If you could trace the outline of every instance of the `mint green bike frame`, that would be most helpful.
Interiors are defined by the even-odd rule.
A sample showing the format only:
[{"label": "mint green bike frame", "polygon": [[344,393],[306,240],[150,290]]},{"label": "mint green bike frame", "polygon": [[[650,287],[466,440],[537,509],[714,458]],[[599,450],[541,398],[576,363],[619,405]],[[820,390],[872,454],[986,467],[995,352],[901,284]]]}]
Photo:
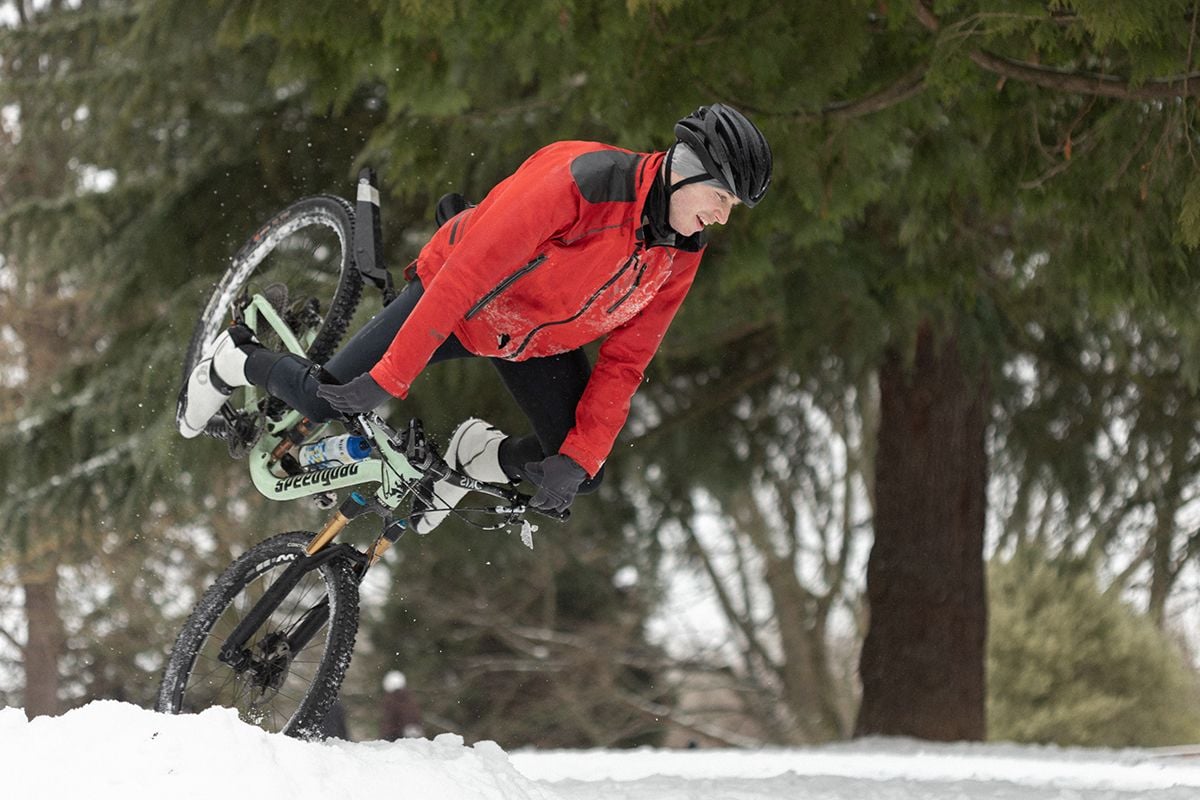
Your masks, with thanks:
[{"label": "mint green bike frame", "polygon": [[[277,422],[273,422],[248,454],[251,475],[255,488],[267,498],[279,501],[288,501],[367,483],[380,484],[375,496],[381,505],[394,509],[402,501],[410,485],[422,477],[410,464],[404,455],[391,445],[387,431],[376,422],[366,417],[366,424],[370,429],[372,444],[380,458],[372,458],[342,466],[281,477],[271,471],[272,454],[283,439],[283,435],[301,421],[304,415],[292,409]],[[301,341],[262,295],[254,294],[245,311],[245,323],[254,331],[264,324],[277,334],[288,351],[303,357],[316,332],[312,331],[305,342]],[[246,387],[245,407],[250,407],[259,401],[261,392],[255,387]],[[317,427],[315,434],[320,435],[328,424]]]}]

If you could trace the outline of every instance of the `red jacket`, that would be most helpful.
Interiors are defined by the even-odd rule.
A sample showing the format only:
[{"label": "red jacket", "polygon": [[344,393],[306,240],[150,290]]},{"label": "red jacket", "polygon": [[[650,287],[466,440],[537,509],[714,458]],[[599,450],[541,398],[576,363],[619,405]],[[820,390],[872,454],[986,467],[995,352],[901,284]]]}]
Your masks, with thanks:
[{"label": "red jacket", "polygon": [[438,346],[453,333],[474,354],[518,361],[565,352],[606,336],[590,379],[576,410],[576,424],[559,450],[593,475],[600,469],[627,417],[630,401],[694,277],[703,249],[701,240],[683,240],[691,249],[639,241],[642,209],[665,154],[641,154],[589,142],[557,142],[538,151],[479,204],[446,222],[419,254],[415,265],[426,291],[380,361],[369,374],[392,394],[403,398]]}]

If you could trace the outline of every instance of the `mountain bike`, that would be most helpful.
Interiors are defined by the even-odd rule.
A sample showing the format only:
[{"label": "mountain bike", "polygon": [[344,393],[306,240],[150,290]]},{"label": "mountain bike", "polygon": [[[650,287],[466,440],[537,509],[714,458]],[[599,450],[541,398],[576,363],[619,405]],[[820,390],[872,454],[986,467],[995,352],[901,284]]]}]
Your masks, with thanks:
[{"label": "mountain bike", "polygon": [[[415,498],[427,509],[447,508],[435,495],[434,485],[443,480],[486,497],[482,505],[456,507],[453,513],[486,530],[517,528],[528,547],[537,528],[527,517],[530,497],[509,485],[480,483],[448,467],[417,418],[397,430],[374,412],[316,424],[254,386],[236,390],[204,432],[226,441],[232,455],[247,458],[253,486],[267,498],[282,501],[311,497],[321,509],[336,509],[320,530],[279,533],[253,546],[233,562],[205,592],[186,621],[170,653],[157,698],[156,710],[176,715],[219,705],[237,709],[242,719],[267,730],[305,738],[317,737],[351,661],[358,624],[358,588],[367,572],[405,531]],[[250,326],[264,345],[300,354],[319,364],[330,357],[348,328],[367,279],[380,289],[385,305],[395,294],[381,255],[378,192],[372,170],[360,173],[356,207],[340,197],[325,195],[298,200],[265,223],[235,255],[196,324],[185,358],[183,384],[223,326],[234,320]],[[352,520],[371,514],[383,521],[380,532],[363,548],[335,541]],[[348,434],[359,438],[357,453],[334,460],[315,460],[304,455]],[[458,195],[443,198],[438,207],[438,223],[464,203]]]}]

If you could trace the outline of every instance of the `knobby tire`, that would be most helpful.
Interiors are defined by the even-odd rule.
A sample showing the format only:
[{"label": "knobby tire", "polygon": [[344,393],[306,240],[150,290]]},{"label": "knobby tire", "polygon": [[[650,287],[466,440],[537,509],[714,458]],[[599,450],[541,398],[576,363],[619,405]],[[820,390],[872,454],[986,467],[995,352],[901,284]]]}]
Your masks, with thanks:
[{"label": "knobby tire", "polygon": [[[225,638],[262,592],[290,563],[301,557],[314,534],[302,531],[279,534],[259,543],[233,562],[204,594],[186,622],[172,650],[161,683],[156,708],[165,714],[197,713],[208,706],[233,704],[244,720],[270,731],[303,738],[320,737],[323,721],[335,701],[350,661],[358,625],[358,577],[355,564],[347,557],[335,557],[316,568],[318,583],[310,571],[284,600],[274,614],[246,643],[252,650],[273,633],[297,621],[288,617],[318,602],[322,585],[330,600],[330,615],[323,631],[319,631],[292,664],[285,681],[271,700],[280,699],[279,707],[264,708],[247,700],[255,690],[244,671],[240,677],[231,667],[215,659]],[[311,658],[317,658],[315,669],[309,674]]]},{"label": "knobby tire", "polygon": [[[314,295],[320,306],[321,324],[313,326],[317,334],[304,354],[314,363],[323,364],[331,357],[346,334],[362,296],[363,278],[355,264],[353,250],[355,220],[353,207],[344,199],[330,195],[319,195],[299,200],[278,213],[256,231],[232,258],[230,266],[215,285],[193,330],[184,361],[177,411],[177,423],[183,416],[187,381],[197,363],[205,356],[212,341],[232,320],[233,307],[240,294],[247,289],[279,279],[286,283],[303,283],[308,276],[314,279],[312,286],[289,300]],[[214,420],[206,431],[210,435],[225,439],[228,433],[220,420]],[[275,264],[285,260],[287,265],[278,269],[285,274],[274,273]],[[288,285],[293,292],[302,287]],[[315,280],[318,276],[323,278],[323,285]],[[304,252],[307,244],[313,252]]]}]

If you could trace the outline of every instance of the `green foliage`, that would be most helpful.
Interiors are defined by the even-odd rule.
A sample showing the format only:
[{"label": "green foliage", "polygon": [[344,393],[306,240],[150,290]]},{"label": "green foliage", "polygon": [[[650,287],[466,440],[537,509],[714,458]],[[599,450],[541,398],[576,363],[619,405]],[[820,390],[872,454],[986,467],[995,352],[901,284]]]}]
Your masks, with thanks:
[{"label": "green foliage", "polygon": [[1136,47],[1144,42],[1160,49],[1165,40],[1175,38],[1182,30],[1186,30],[1186,20],[1195,7],[1184,0],[1168,2],[1147,3],[1125,0],[1114,2],[1103,0],[1072,0],[1050,4],[1052,8],[1077,15],[1079,23],[1100,50],[1113,45]]},{"label": "green foliage", "polygon": [[1155,746],[1193,742],[1200,734],[1200,686],[1195,670],[1188,666],[1177,645],[1159,632],[1150,620],[1131,611],[1115,593],[1100,592],[1094,573],[1085,563],[1048,560],[1043,549],[1030,547],[1019,551],[1010,561],[990,565],[990,637],[988,647],[988,735],[994,740],[1088,746]]},{"label": "green foliage", "polygon": [[1191,179],[1183,199],[1179,218],[1180,236],[1185,245],[1191,248],[1195,248],[1200,245],[1200,174]]}]

